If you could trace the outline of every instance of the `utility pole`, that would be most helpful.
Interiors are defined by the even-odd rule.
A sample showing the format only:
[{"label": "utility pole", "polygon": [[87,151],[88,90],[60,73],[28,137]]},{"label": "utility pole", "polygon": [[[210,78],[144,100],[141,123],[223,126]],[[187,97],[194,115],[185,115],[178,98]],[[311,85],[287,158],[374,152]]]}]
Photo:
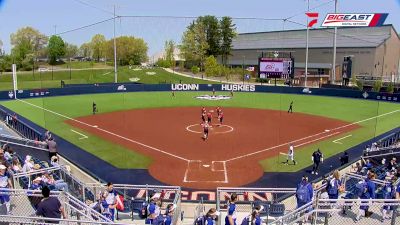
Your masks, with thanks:
[{"label": "utility pole", "polygon": [[[331,83],[334,83],[336,75],[336,53],[337,37],[337,27],[334,27],[334,32],[333,49],[333,55],[332,70],[331,79]],[[335,0],[335,13],[337,13],[337,6],[338,2],[339,1]]]},{"label": "utility pole", "polygon": [[[308,16],[307,17],[307,21],[306,25],[307,23],[306,38],[306,51],[305,68],[305,81],[304,86],[307,87],[307,83],[308,69],[308,59],[309,55],[308,57],[309,51],[309,35]],[[309,0],[307,0],[307,11],[308,13],[310,9]]]},{"label": "utility pole", "polygon": [[113,27],[114,31],[113,30],[114,39],[113,43],[114,45],[114,73],[115,83],[119,82],[118,81],[117,66],[117,54],[116,37],[116,20],[115,5],[114,6],[114,11],[113,9],[114,15],[114,21],[113,19],[114,25],[114,29]]}]

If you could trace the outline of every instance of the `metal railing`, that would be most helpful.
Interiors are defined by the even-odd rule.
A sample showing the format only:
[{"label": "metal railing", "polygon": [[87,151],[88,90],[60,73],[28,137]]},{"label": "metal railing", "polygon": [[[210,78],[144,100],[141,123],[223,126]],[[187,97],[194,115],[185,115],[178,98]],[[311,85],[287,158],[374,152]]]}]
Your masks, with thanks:
[{"label": "metal railing", "polygon": [[[181,188],[177,186],[169,186],[147,185],[139,185],[117,184],[113,184],[114,190],[121,195],[128,201],[132,201],[145,203],[145,204],[149,201],[151,193],[159,193],[162,204],[161,208],[166,208],[167,204],[175,204],[176,206],[172,220],[172,224],[176,225],[181,216]],[[107,188],[105,183],[84,183],[82,188],[83,192],[83,201],[94,201],[96,197],[103,191]],[[91,197],[86,195],[91,192]]]},{"label": "metal railing", "polygon": [[[319,199],[300,208],[294,212],[289,213],[268,224],[275,225],[309,224],[315,225],[319,224],[330,225],[340,225],[361,224],[365,225],[376,224],[395,225],[400,223],[400,219],[398,216],[398,211],[400,204],[400,199],[329,199]],[[364,210],[368,208],[368,214],[363,214],[360,208]],[[384,207],[388,210],[383,214]],[[310,209],[307,212],[306,208]]]},{"label": "metal railing", "polygon": [[[17,216],[25,218],[31,216],[36,217],[36,210],[43,198],[40,190],[12,189],[4,188],[0,188],[0,195],[5,196],[5,195],[9,196],[10,200],[10,206],[3,214],[0,218],[0,222],[5,222],[4,219],[10,220],[11,218],[8,216]],[[67,192],[51,191],[50,197],[58,198],[68,218],[75,220],[96,221],[111,223],[112,221],[74,197]],[[47,218],[43,220],[47,221]],[[44,219],[40,218],[42,220]]]},{"label": "metal railing", "polygon": [[7,111],[0,107],[0,119],[5,122],[8,126],[22,136],[29,139],[34,140],[38,140],[38,141],[42,140],[42,136],[41,132],[38,131],[30,126],[19,119],[14,115],[9,114]]}]

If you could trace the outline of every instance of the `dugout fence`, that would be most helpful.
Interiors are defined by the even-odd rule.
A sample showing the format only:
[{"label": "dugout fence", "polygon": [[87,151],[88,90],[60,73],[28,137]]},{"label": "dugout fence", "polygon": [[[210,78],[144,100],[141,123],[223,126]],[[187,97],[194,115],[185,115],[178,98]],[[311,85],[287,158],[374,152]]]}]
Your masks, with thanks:
[{"label": "dugout fence", "polygon": [[[0,195],[6,195],[10,197],[10,204],[8,208],[6,204],[2,204],[0,208],[0,222],[7,222],[13,224],[36,224],[51,223],[48,221],[58,221],[51,219],[37,217],[35,213],[39,203],[42,201],[43,197],[40,190],[13,189],[3,188],[0,191]],[[110,224],[113,222],[101,214],[77,199],[67,192],[52,191],[50,195],[52,197],[56,197],[61,203],[64,209],[68,219],[64,219],[67,221],[72,220],[70,224],[92,224],[96,222],[100,222]]]}]

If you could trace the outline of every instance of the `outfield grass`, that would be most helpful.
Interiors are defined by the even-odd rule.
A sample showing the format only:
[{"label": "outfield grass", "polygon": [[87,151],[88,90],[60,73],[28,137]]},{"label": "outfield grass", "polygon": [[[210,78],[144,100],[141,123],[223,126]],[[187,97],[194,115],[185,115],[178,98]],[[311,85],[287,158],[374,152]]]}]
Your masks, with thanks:
[{"label": "outfield grass", "polygon": [[[64,80],[66,84],[100,83],[114,82],[114,72],[113,68],[108,68],[98,69],[94,68],[92,69],[55,71],[52,73],[51,71],[41,72],[35,72],[35,75],[31,72],[18,73],[18,88],[22,90],[44,88],[59,88],[61,84],[60,80]],[[129,69],[128,67],[120,67],[118,70],[118,82],[132,82],[134,78],[139,78],[138,82],[148,84],[171,83],[212,83],[212,82],[203,80],[190,78],[167,72],[161,68],[138,70]],[[3,74],[0,78],[0,90],[12,90],[12,74]],[[154,75],[150,75],[146,73],[154,73]]]},{"label": "outfield grass", "polygon": [[[101,113],[131,109],[162,107],[203,106],[242,107],[249,108],[272,109],[286,111],[290,102],[294,100],[294,111],[352,122],[363,120],[400,109],[400,105],[393,103],[363,100],[314,96],[261,93],[236,93],[233,99],[219,102],[195,100],[192,98],[203,93],[196,92],[176,93],[176,97],[172,98],[169,92],[141,92],[137,93],[124,93],[68,96],[31,99],[26,100],[34,104],[63,114],[73,118],[91,114],[91,103],[95,100]],[[49,112],[38,109],[21,102],[8,101],[1,104],[19,113],[25,117],[61,136],[91,153],[119,168],[147,168],[152,159],[92,135],[82,130],[74,128],[63,122],[66,119]],[[361,128],[351,131],[352,137],[342,140],[343,145],[332,143],[337,137],[332,138],[294,150],[298,166],[286,166],[282,164],[283,158],[274,157],[260,161],[265,171],[296,171],[311,165],[311,154],[318,146],[322,150],[326,158],[372,138],[378,135],[397,127],[400,122],[399,112],[360,123]],[[79,140],[79,135],[70,131],[72,128],[88,136],[89,139]],[[226,120],[230,120],[228,114]],[[340,136],[349,135],[344,133]]]}]

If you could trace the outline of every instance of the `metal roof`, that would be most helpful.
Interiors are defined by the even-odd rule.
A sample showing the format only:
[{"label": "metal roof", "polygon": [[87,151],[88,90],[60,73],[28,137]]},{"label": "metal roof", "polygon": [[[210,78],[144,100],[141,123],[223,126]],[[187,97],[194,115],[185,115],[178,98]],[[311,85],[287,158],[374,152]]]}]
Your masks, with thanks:
[{"label": "metal roof", "polygon": [[[276,31],[269,32],[249,33],[239,34],[233,41],[233,50],[248,49],[273,49],[296,48],[305,48],[306,42],[306,29],[300,30]],[[376,47],[383,43],[386,39],[390,37],[393,28],[390,24],[385,26],[377,27],[341,28],[337,28],[337,48],[352,47]],[[324,28],[320,29],[309,29],[309,48],[325,48],[332,47],[334,30],[331,28]]]}]

